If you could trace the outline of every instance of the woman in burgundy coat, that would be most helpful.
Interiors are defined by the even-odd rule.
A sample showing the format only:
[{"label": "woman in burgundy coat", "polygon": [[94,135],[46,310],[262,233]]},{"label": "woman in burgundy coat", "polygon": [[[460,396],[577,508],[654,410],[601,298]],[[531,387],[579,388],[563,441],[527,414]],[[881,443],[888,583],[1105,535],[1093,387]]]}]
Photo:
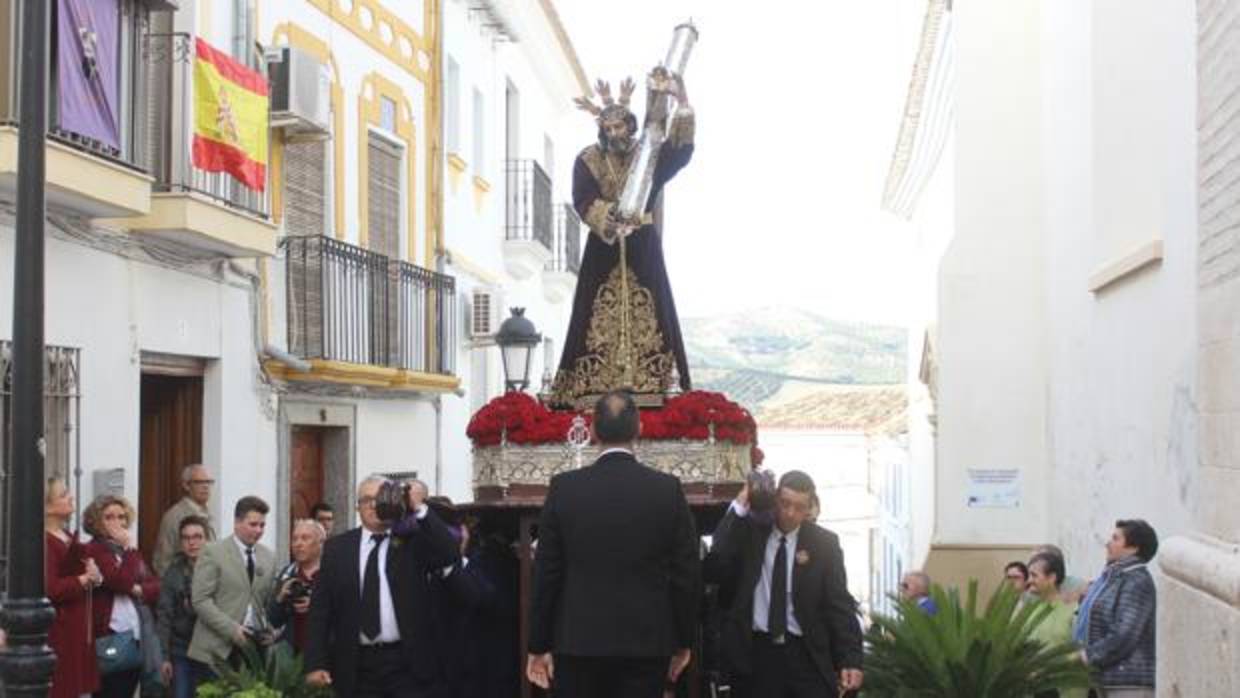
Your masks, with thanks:
[{"label": "woman in burgundy coat", "polygon": [[[134,519],[134,510],[124,497],[100,494],[83,513],[83,527],[94,539],[85,547],[102,574],[102,584],[94,590],[92,597],[92,622],[94,639],[115,633],[132,632],[139,642],[158,642],[152,627],[150,637],[143,637],[137,603],[144,603],[153,608],[157,604],[159,593],[159,578],[149,571],[136,547],[136,541],[128,530]],[[113,673],[101,677],[101,686],[95,696],[105,698],[132,698],[143,673],[140,667],[134,670]]]},{"label": "woman in burgundy coat", "polygon": [[93,644],[89,601],[92,590],[103,581],[99,571],[74,533],[67,532],[66,528],[74,509],[73,499],[64,481],[57,478],[48,481],[45,493],[45,582],[46,592],[54,607],[56,616],[49,633],[49,643],[57,657],[50,694],[51,698],[77,698],[83,694],[97,691],[100,683]]}]

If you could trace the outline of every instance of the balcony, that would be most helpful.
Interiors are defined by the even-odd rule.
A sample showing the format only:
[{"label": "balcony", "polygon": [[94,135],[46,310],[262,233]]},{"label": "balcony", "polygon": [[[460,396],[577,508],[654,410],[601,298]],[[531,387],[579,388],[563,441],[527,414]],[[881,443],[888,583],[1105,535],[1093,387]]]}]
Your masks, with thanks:
[{"label": "balcony", "polygon": [[543,273],[543,286],[545,298],[552,303],[559,303],[570,297],[574,291],[581,262],[581,219],[571,204],[561,203],[556,208],[554,214],[554,231],[552,255],[546,264]]},{"label": "balcony", "polygon": [[206,172],[193,165],[193,70],[195,58],[193,37],[186,33],[150,33],[145,36],[143,51],[148,70],[148,85],[151,94],[164,96],[149,102],[147,142],[154,184],[149,213],[118,222],[135,234],[170,243],[206,258],[273,256],[276,249],[277,227],[270,219],[269,186],[261,193],[247,188],[225,173]]},{"label": "balcony", "polygon": [[551,185],[550,178],[537,162],[532,160],[507,160],[506,165],[506,214],[504,252],[504,262],[508,273],[516,279],[523,280],[529,278],[543,269],[552,256],[553,228]]},{"label": "balcony", "polygon": [[[149,212],[152,178],[148,176],[144,137],[145,68],[134,37],[147,18],[145,6],[135,0],[124,0],[119,17],[120,28],[116,42],[117,71],[98,70],[96,80],[112,83],[116,89],[99,100],[100,108],[104,103],[113,110],[113,118],[93,120],[99,114],[73,100],[67,107],[59,91],[69,80],[59,80],[57,36],[54,32],[49,47],[52,78],[49,82],[48,132],[46,142],[46,198],[48,206],[89,218],[145,215]],[[19,13],[22,0],[0,0],[0,198],[14,199],[16,187],[19,114]]]},{"label": "balcony", "polygon": [[320,236],[292,236],[280,241],[285,253],[288,337],[288,352],[310,362],[311,372],[295,373],[273,363],[267,368],[286,380],[338,383],[384,389],[443,392],[457,389],[454,360],[457,337],[454,279],[332,238]]}]

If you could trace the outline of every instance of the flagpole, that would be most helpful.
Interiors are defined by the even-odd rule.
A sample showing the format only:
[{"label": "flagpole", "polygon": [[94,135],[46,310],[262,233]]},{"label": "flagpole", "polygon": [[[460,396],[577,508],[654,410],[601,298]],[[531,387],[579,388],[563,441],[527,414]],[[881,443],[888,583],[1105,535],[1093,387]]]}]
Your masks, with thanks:
[{"label": "flagpole", "polygon": [[43,433],[45,149],[47,110],[49,3],[42,0],[21,1],[19,97],[20,101],[17,179],[17,202],[14,276],[11,469],[7,528],[10,542],[7,592],[0,609],[0,622],[7,636],[0,654],[0,675],[4,682],[4,694],[16,698],[46,697],[56,658],[45,642],[55,613],[44,591],[44,478]]}]

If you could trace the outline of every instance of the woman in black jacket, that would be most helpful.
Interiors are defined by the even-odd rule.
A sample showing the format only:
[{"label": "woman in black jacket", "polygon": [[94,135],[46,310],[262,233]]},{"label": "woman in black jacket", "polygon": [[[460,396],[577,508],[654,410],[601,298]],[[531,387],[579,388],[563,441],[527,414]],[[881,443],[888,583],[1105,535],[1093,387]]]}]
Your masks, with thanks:
[{"label": "woman in black jacket", "polygon": [[165,659],[162,668],[164,682],[171,684],[173,698],[191,698],[194,694],[197,682],[203,673],[199,665],[187,656],[196,620],[196,614],[192,605],[192,582],[195,563],[207,539],[208,523],[203,517],[187,515],[179,524],[180,549],[163,575],[157,612],[157,628]]}]

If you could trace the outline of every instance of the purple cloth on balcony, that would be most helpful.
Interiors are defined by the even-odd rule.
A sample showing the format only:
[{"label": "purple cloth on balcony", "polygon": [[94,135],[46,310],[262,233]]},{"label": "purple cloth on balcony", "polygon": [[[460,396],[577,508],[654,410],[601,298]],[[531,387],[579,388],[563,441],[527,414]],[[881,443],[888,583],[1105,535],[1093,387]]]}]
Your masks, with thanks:
[{"label": "purple cloth on balcony", "polygon": [[58,0],[58,45],[57,49],[58,109],[57,128],[84,136],[119,150],[120,146],[119,115],[119,4],[117,0]]}]

